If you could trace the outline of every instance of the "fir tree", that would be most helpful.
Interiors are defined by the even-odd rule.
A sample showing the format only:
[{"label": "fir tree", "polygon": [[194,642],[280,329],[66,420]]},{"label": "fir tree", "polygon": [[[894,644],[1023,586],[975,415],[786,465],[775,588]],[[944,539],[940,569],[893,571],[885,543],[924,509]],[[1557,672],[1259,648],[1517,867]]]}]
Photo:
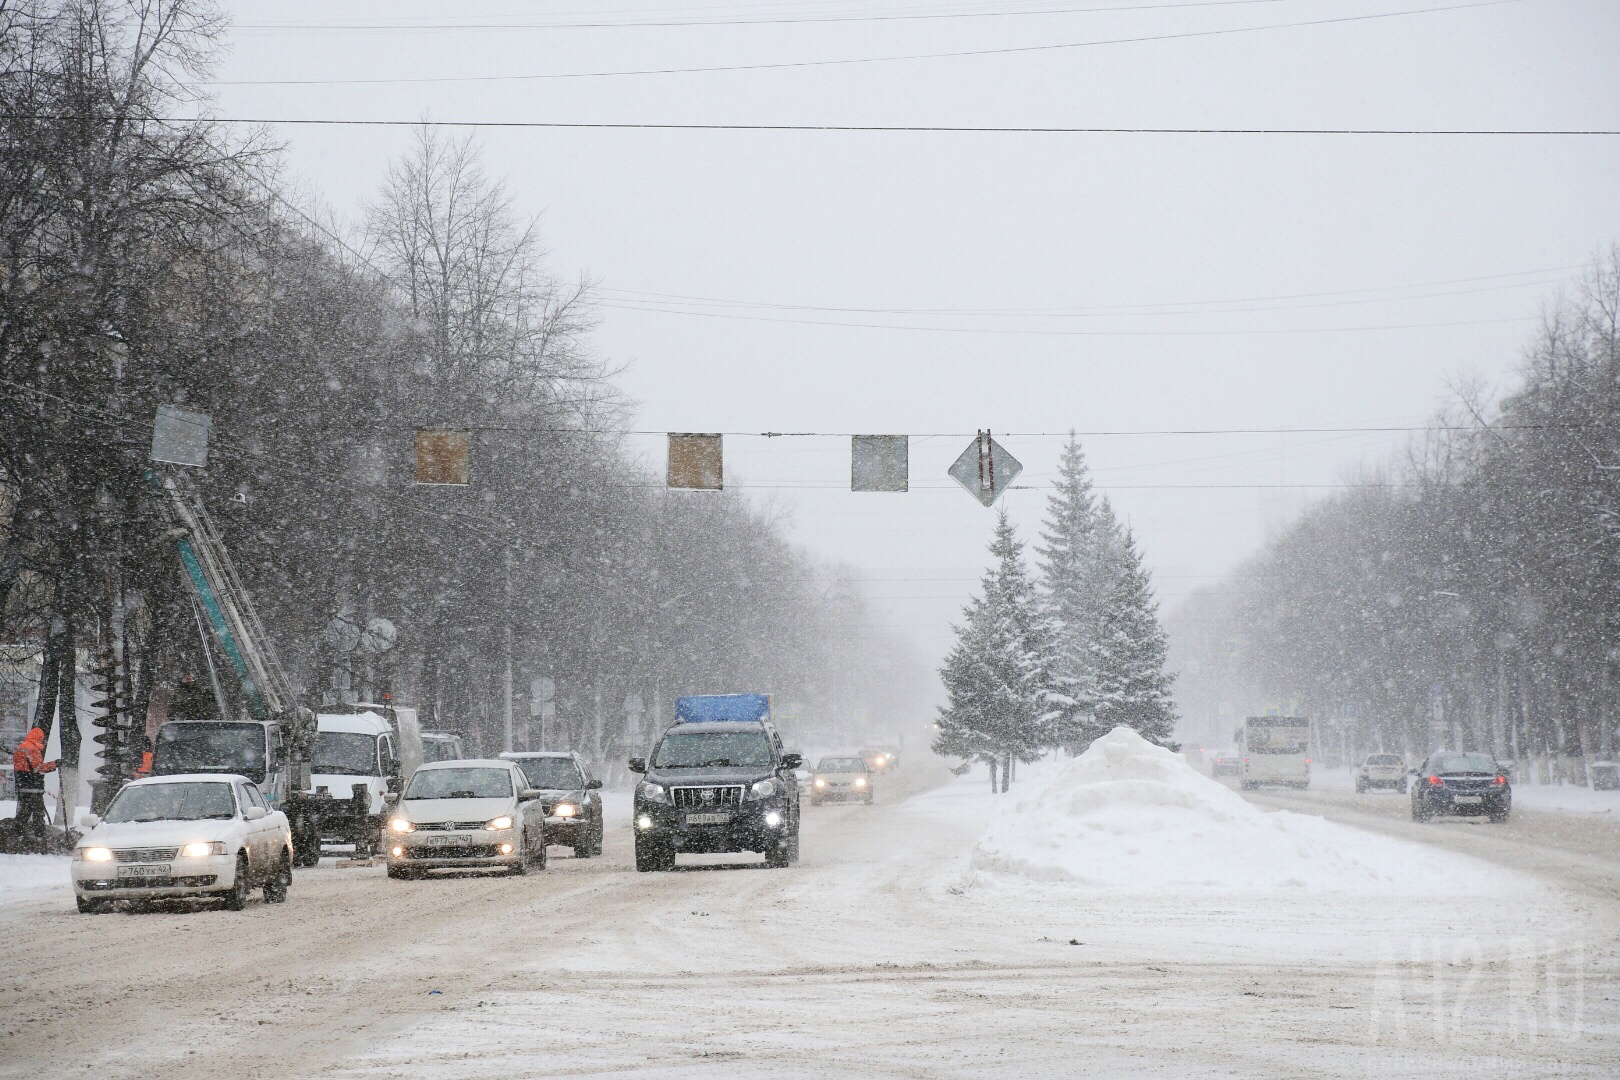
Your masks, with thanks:
[{"label": "fir tree", "polygon": [[1083,451],[1072,432],[1064,448],[1054,491],[1049,494],[1038,553],[1044,604],[1052,629],[1052,661],[1049,667],[1049,702],[1054,713],[1052,725],[1054,744],[1074,751],[1084,747],[1095,737],[1093,718],[1097,695],[1093,645],[1100,628],[1100,599],[1098,595],[1099,531],[1098,509]]},{"label": "fir tree", "polygon": [[1051,742],[1051,710],[1048,704],[1048,671],[1051,655],[1050,628],[1023,560],[1023,546],[1003,511],[999,516],[990,550],[995,561],[981,581],[982,594],[965,607],[963,624],[956,628],[958,639],[941,671],[949,702],[940,711],[939,730],[932,747],[939,753],[982,761],[1002,768],[1001,790],[1006,790],[1011,760],[1034,761]]},{"label": "fir tree", "polygon": [[1101,618],[1092,651],[1097,693],[1094,737],[1121,725],[1130,727],[1151,742],[1172,747],[1176,715],[1171,690],[1173,678],[1165,669],[1167,639],[1159,619],[1150,579],[1131,531],[1119,525],[1106,498],[1101,501],[1098,517],[1102,532],[1098,548]]}]

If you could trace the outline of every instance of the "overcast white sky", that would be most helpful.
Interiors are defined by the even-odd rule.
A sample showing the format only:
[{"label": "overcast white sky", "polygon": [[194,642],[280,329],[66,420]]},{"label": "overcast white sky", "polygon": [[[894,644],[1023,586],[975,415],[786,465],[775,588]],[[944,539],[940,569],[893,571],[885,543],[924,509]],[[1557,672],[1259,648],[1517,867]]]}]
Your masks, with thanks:
[{"label": "overcast white sky", "polygon": [[[886,618],[935,657],[981,569],[993,517],[943,476],[976,429],[990,426],[1027,469],[1004,503],[1027,532],[1036,526],[1061,439],[1028,433],[1419,425],[1463,374],[1506,383],[1543,302],[1573,270],[1620,237],[1620,137],[715,132],[487,128],[480,133],[489,167],[541,221],[555,271],[601,281],[600,351],[630,365],[621,385],[640,402],[637,429],[939,434],[913,443],[913,491],[905,496],[848,493],[848,439],[727,439],[729,479],[791,507],[799,541],[868,575]],[[331,3],[232,2],[234,51],[217,74],[220,115],[284,119],[1249,128],[1620,129],[1620,2],[1540,0],[1463,7],[1450,0],[778,2]],[[1240,562],[1302,501],[1400,444],[1399,433],[1086,436],[1098,482],[1138,531],[1166,607]],[[280,126],[291,175],[351,219],[413,136],[407,128]],[[994,50],[999,54],[669,74],[558,76],[653,69],[763,65]],[[662,441],[640,436],[634,444],[661,469]],[[1031,50],[1027,47],[1146,37],[1160,40]],[[651,293],[722,301],[655,301]],[[1394,12],[1421,13],[1284,27]]]}]

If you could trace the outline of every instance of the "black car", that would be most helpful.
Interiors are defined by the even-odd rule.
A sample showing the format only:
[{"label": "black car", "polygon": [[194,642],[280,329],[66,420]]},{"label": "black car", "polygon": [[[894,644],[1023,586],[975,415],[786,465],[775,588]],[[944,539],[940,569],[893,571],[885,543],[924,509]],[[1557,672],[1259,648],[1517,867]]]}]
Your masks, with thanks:
[{"label": "black car", "polygon": [[1512,800],[1511,781],[1491,755],[1486,753],[1441,751],[1434,754],[1416,770],[1410,786],[1413,821],[1427,821],[1439,815],[1487,815],[1492,822],[1502,822],[1508,819]]},{"label": "black car", "polygon": [[784,867],[798,858],[800,811],[798,783],[793,771],[802,763],[800,754],[784,753],[780,736],[769,722],[679,722],[664,733],[649,759],[631,758],[630,770],[646,774],[635,790],[633,820],[637,871],[671,870],[679,853],[756,852],[766,855],[767,866]]},{"label": "black car", "polygon": [[522,769],[532,789],[539,790],[546,821],[545,831],[548,845],[570,847],[579,859],[602,854],[603,830],[603,809],[600,795],[601,781],[593,777],[583,758],[576,752],[552,751],[548,752],[505,752],[500,755],[502,759],[513,761]]}]

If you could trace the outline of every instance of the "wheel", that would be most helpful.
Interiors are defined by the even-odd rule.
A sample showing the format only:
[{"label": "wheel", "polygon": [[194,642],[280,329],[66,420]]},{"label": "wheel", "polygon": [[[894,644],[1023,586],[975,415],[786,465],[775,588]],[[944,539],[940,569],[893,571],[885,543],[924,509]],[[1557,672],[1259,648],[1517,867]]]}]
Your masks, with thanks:
[{"label": "wheel", "polygon": [[600,811],[597,817],[591,849],[592,856],[599,856],[603,854],[604,831],[604,826]]},{"label": "wheel", "polygon": [[1509,819],[1510,809],[1505,808],[1498,810],[1489,810],[1488,815],[1490,823],[1498,824],[1506,822]]},{"label": "wheel", "polygon": [[1405,795],[1409,793],[1409,787],[1407,781],[1402,781],[1399,785],[1397,789],[1400,794]]},{"label": "wheel", "polygon": [[522,833],[520,837],[519,845],[517,849],[519,857],[517,862],[510,868],[509,873],[513,876],[525,876],[528,872],[531,860],[528,854],[529,846],[526,833]]},{"label": "wheel", "polygon": [[1423,822],[1429,821],[1432,815],[1421,798],[1415,798],[1412,802],[1412,821]]},{"label": "wheel", "polygon": [[313,822],[306,818],[300,818],[296,824],[294,830],[294,866],[302,868],[317,866],[320,858],[320,838]]},{"label": "wheel", "polygon": [[1240,783],[1240,790],[1245,791],[1249,791],[1254,790],[1257,785],[1250,781],[1246,780],[1242,780]]},{"label": "wheel", "polygon": [[1364,794],[1367,790],[1367,783],[1362,779],[1358,778],[1355,783],[1355,790],[1357,794]]},{"label": "wheel", "polygon": [[108,910],[106,902],[97,900],[93,900],[80,896],[75,896],[77,911],[82,914],[102,914]]},{"label": "wheel", "polygon": [[548,857],[548,845],[543,831],[542,833],[533,862],[534,869],[542,870],[546,869]]},{"label": "wheel", "polygon": [[585,833],[574,845],[572,850],[575,858],[583,859],[591,857],[594,853],[594,840],[590,830]]},{"label": "wheel", "polygon": [[788,849],[788,858],[790,863],[798,863],[800,856],[800,834],[796,823],[794,829],[790,835]]},{"label": "wheel", "polygon": [[788,840],[784,839],[783,841],[773,846],[766,854],[766,865],[771,868],[786,868],[791,862]]},{"label": "wheel", "polygon": [[638,837],[635,843],[635,863],[638,872],[652,872],[666,870],[672,868],[674,863],[674,854],[652,841],[643,841]]},{"label": "wheel", "polygon": [[282,903],[286,901],[292,878],[292,869],[289,857],[284,854],[276,870],[269,880],[264,884],[264,898],[267,903]]},{"label": "wheel", "polygon": [[873,805],[874,799],[874,795],[870,792],[868,792],[863,800],[865,805]]},{"label": "wheel", "polygon": [[239,854],[236,863],[234,882],[230,891],[225,894],[225,907],[232,911],[241,911],[245,906],[250,889],[249,880],[249,865],[246,856]]}]

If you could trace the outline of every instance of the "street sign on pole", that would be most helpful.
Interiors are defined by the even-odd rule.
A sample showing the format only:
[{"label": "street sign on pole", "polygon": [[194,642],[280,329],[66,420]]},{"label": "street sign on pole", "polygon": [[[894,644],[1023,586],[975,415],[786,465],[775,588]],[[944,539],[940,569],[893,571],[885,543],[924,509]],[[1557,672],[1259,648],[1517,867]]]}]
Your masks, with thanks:
[{"label": "street sign on pole", "polygon": [[949,469],[949,475],[986,507],[991,506],[1002,493],[1010,487],[1022,468],[1022,464],[992,439],[990,431],[980,432]]},{"label": "street sign on pole", "polygon": [[852,435],[851,472],[851,490],[859,492],[907,492],[909,484],[909,454],[908,437],[903,435]]}]

